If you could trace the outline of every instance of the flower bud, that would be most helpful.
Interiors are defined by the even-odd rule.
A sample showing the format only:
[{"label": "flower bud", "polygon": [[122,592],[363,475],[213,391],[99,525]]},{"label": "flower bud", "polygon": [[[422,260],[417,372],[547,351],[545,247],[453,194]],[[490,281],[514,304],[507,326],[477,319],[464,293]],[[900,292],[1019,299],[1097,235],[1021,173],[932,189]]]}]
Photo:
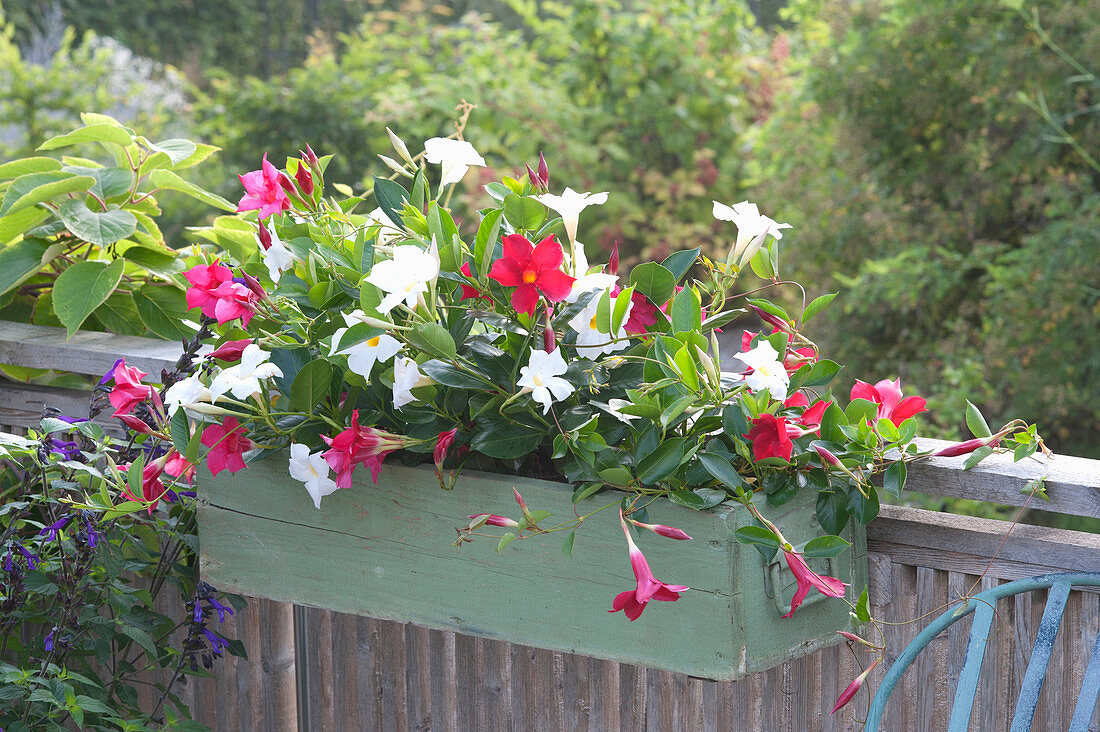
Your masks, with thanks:
[{"label": "flower bud", "polygon": [[557,347],[556,334],[552,326],[551,320],[553,313],[553,308],[548,303],[545,318],[545,328],[543,333],[544,343],[544,351],[551,354]]},{"label": "flower bud", "polygon": [[538,170],[538,175],[541,186],[545,189],[549,189],[549,176],[548,167],[542,151],[540,151]]},{"label": "flower bud", "polygon": [[971,453],[980,448],[988,446],[995,447],[1000,441],[1002,435],[995,435],[990,437],[978,438],[964,441],[947,447],[933,453],[933,457],[953,457],[965,455]]},{"label": "flower bud", "polygon": [[401,158],[410,164],[413,164],[413,160],[411,155],[404,142],[391,130],[387,126],[386,131],[392,145]]},{"label": "flower bud", "polygon": [[826,464],[836,467],[840,467],[842,464],[839,458],[828,449],[818,444],[814,444],[813,448]]},{"label": "flower bud", "polygon": [[298,192],[294,183],[288,175],[280,171],[278,177],[278,183],[286,192],[294,195],[298,195]]},{"label": "flower bud", "polygon": [[243,271],[242,270],[241,277],[244,281],[244,283],[254,295],[262,301],[266,302],[270,302],[270,298],[262,286],[256,278]]},{"label": "flower bud", "polygon": [[208,354],[208,356],[222,361],[228,363],[235,363],[239,361],[244,349],[253,342],[253,339],[243,339],[241,340],[229,341],[221,345]]},{"label": "flower bud", "polygon": [[651,524],[643,523],[628,517],[629,522],[638,527],[647,529],[667,538],[679,540],[689,540],[692,538],[683,531],[679,529],[665,525],[659,524]]},{"label": "flower bud", "polygon": [[520,524],[512,519],[492,514],[475,514],[467,517],[471,519],[478,519],[484,516],[488,517],[484,523],[488,525],[503,527],[516,527]]},{"label": "flower bud", "polygon": [[306,195],[311,195],[314,190],[314,185],[312,176],[308,168],[303,165],[299,165],[295,175],[295,177],[302,192]]},{"label": "flower bud", "polygon": [[757,306],[749,304],[748,308],[764,321],[773,326],[786,333],[790,333],[790,323],[781,318],[765,311]]},{"label": "flower bud", "polygon": [[608,263],[608,270],[610,274],[617,275],[620,261],[619,255],[618,242],[616,241],[613,246],[613,250]]},{"label": "flower bud", "polygon": [[267,227],[264,224],[260,223],[258,227],[258,237],[263,250],[269,250],[273,243],[271,234]]},{"label": "flower bud", "polygon": [[320,165],[318,158],[308,143],[307,142],[305,151],[304,153],[300,151],[300,157],[308,163],[311,167],[315,168]]},{"label": "flower bud", "polygon": [[116,416],[121,421],[131,430],[140,434],[151,434],[152,428],[141,419],[131,414],[121,414]]}]

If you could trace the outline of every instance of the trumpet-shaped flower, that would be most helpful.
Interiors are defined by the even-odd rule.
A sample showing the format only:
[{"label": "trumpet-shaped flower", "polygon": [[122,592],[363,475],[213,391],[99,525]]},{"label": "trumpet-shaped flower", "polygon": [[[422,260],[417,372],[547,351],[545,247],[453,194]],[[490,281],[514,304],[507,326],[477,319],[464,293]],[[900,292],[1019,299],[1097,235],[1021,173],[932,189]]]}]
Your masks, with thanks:
[{"label": "trumpet-shaped flower", "polygon": [[637,581],[636,589],[619,593],[614,599],[612,608],[609,612],[623,611],[630,621],[637,619],[641,614],[650,600],[667,601],[677,601],[682,593],[688,590],[688,586],[674,585],[656,580],[643,554],[635,544],[620,510],[620,521],[628,543],[628,549],[631,566]]},{"label": "trumpet-shaped flower", "polygon": [[400,350],[402,346],[398,340],[387,334],[382,334],[339,351],[339,354],[348,356],[348,369],[359,375],[369,379],[375,363],[387,361],[395,356]]},{"label": "trumpet-shaped flower", "polygon": [[845,589],[849,584],[832,577],[819,575],[808,566],[804,557],[796,552],[784,548],[783,553],[790,570],[795,577],[797,584],[797,589],[792,601],[790,611],[782,617],[789,618],[802,603],[811,588],[816,588],[826,596],[839,598],[844,596]]},{"label": "trumpet-shaped flower", "polygon": [[482,513],[468,516],[469,519],[479,519],[483,516],[487,516],[485,523],[487,525],[510,528],[519,526],[518,522],[509,518],[493,514]]},{"label": "trumpet-shaped flower", "polygon": [[738,228],[737,238],[729,256],[729,263],[743,267],[764,244],[769,234],[777,240],[782,238],[782,229],[791,228],[789,224],[779,224],[770,218],[761,214],[756,204],[745,201],[730,206],[714,201],[712,214],[716,219],[733,222]]},{"label": "trumpet-shaped flower", "polygon": [[485,167],[485,161],[472,144],[466,141],[439,137],[427,140],[424,144],[424,156],[429,163],[441,165],[441,186],[460,182],[471,166]]},{"label": "trumpet-shaped flower", "polygon": [[289,472],[293,479],[303,482],[305,488],[313,500],[317,509],[320,509],[321,498],[334,492],[338,489],[337,485],[329,476],[329,466],[326,462],[322,452],[310,453],[307,445],[296,443],[292,443],[290,447]]},{"label": "trumpet-shaped flower", "polygon": [[575,242],[580,213],[589,206],[604,204],[608,198],[608,192],[594,193],[579,193],[567,187],[560,196],[551,194],[543,194],[534,198],[556,212],[561,216],[563,224],[570,242]]},{"label": "trumpet-shaped flower", "polygon": [[365,280],[387,293],[377,308],[379,313],[385,314],[402,302],[410,309],[415,308],[418,300],[428,289],[429,283],[437,277],[439,272],[439,260],[429,252],[412,245],[393,247],[393,259],[376,262]]},{"label": "trumpet-shaped flower", "polygon": [[793,444],[784,419],[771,414],[763,414],[753,420],[753,426],[745,436],[752,441],[754,459],[758,461],[771,457],[778,457],[789,461],[793,451]]},{"label": "trumpet-shaped flower", "polygon": [[511,297],[511,305],[519,313],[534,314],[540,292],[550,302],[559,302],[569,295],[574,279],[560,270],[564,259],[562,249],[551,234],[534,246],[524,235],[513,234],[503,237],[503,256],[493,263],[489,276],[503,286],[516,288]]},{"label": "trumpet-shaped flower", "polygon": [[165,393],[165,404],[169,416],[173,415],[179,407],[189,408],[196,404],[203,403],[209,403],[213,401],[213,396],[209,388],[203,384],[197,375],[191,375],[171,385]]},{"label": "trumpet-shaped flower", "polygon": [[260,170],[249,172],[238,176],[246,192],[239,202],[237,212],[259,209],[259,218],[262,220],[273,214],[290,209],[291,204],[286,192],[281,185],[280,178],[284,175],[269,162],[265,152]]},{"label": "trumpet-shaped flower", "polygon": [[418,400],[412,394],[411,390],[420,384],[424,378],[418,368],[416,361],[410,358],[396,358],[394,364],[393,403],[395,410]]},{"label": "trumpet-shaped flower", "polygon": [[[286,247],[272,226],[269,230],[271,244],[266,248],[261,248],[260,252],[264,263],[267,267],[271,280],[277,284],[281,277],[282,273],[293,268],[296,260],[294,256]],[[265,226],[261,224],[261,229]]]},{"label": "trumpet-shaped flower", "polygon": [[133,408],[151,395],[153,390],[151,386],[140,383],[141,379],[148,374],[133,367],[127,367],[123,358],[118,362],[113,371],[115,385],[109,395],[109,401],[115,408],[114,417],[118,417],[129,413]]},{"label": "trumpet-shaped flower", "polygon": [[745,382],[752,391],[768,391],[773,399],[780,400],[785,399],[790,382],[788,373],[784,366],[781,356],[768,341],[762,340],[754,349],[736,354],[736,358],[753,370],[745,377]]},{"label": "trumpet-shaped flower", "polygon": [[213,379],[210,387],[211,401],[215,401],[227,392],[240,399],[246,399],[260,391],[260,381],[282,375],[281,369],[269,361],[270,353],[262,350],[259,346],[253,343],[244,348],[239,364],[220,371]]},{"label": "trumpet-shaped flower", "polygon": [[583,358],[596,358],[605,353],[611,353],[628,347],[629,343],[625,323],[633,306],[633,300],[628,304],[627,315],[624,319],[624,323],[614,335],[599,330],[597,326],[599,302],[602,296],[598,295],[591,299],[586,307],[569,321],[569,326],[577,333],[576,348],[579,355]]},{"label": "trumpet-shaped flower", "polygon": [[200,442],[209,449],[207,456],[207,465],[214,477],[223,470],[235,473],[245,468],[243,452],[253,448],[253,443],[245,434],[244,428],[235,417],[226,417],[222,425],[215,424],[204,428]]},{"label": "trumpet-shaped flower", "polygon": [[927,411],[926,400],[918,396],[902,397],[900,378],[894,381],[882,380],[874,385],[858,380],[852,388],[850,395],[851,399],[864,399],[878,404],[877,415],[879,419],[889,419],[895,426],[899,426],[902,422],[920,412]]},{"label": "trumpet-shaped flower", "polygon": [[322,439],[330,446],[323,454],[324,460],[337,474],[335,482],[339,488],[350,488],[352,472],[356,464],[366,465],[371,471],[373,481],[377,483],[378,475],[384,458],[390,453],[409,444],[409,438],[369,427],[363,427],[358,424],[358,410],[353,410],[350,426],[332,438],[322,435]]},{"label": "trumpet-shaped flower", "polygon": [[197,265],[183,274],[191,285],[186,293],[186,302],[189,310],[198,306],[204,316],[215,318],[220,325],[239,317],[246,328],[254,313],[254,304],[258,297],[247,285],[235,281],[231,269],[216,260],[208,265]]},{"label": "trumpet-shaped flower", "polygon": [[521,368],[518,386],[531,390],[532,400],[543,405],[543,414],[548,412],[553,401],[559,401],[566,398],[575,391],[575,387],[560,376],[567,372],[567,366],[562,355],[562,350],[559,348],[550,353],[537,349],[532,349],[528,365]]},{"label": "trumpet-shaped flower", "polygon": [[[135,496],[125,481],[123,485],[123,494],[131,500],[139,502],[151,502],[147,510],[150,515],[161,498],[166,496],[167,491],[161,479],[164,469],[164,460],[156,460],[145,465],[142,472],[142,497]],[[123,470],[121,464],[118,469]]]}]

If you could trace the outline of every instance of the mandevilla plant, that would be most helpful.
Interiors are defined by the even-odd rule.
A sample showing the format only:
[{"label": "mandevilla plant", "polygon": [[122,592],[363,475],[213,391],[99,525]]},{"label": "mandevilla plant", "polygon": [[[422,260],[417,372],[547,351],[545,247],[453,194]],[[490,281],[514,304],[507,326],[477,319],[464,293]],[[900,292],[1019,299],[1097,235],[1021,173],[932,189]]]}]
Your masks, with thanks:
[{"label": "mandevilla plant", "polygon": [[[829,389],[842,366],[823,357],[803,328],[833,295],[807,302],[794,315],[772,301],[735,291],[740,274],[750,268],[772,287],[802,287],[779,278],[779,243],[783,228],[751,203],[713,204],[713,214],[737,233],[724,261],[713,261],[692,248],[619,274],[617,251],[605,266],[591,264],[578,230],[584,209],[606,202],[609,193],[550,192],[550,170],[544,159],[522,177],[485,185],[488,199],[478,222],[455,222],[446,203],[470,167],[485,164],[459,127],[453,136],[428,140],[417,157],[391,132],[397,159],[383,158],[395,175],[373,180],[374,209],[345,187],[326,197],[323,175],[328,161],[308,148],[279,169],[265,156],[260,169],[240,176],[245,192],[237,208],[257,226],[254,246],[215,252],[185,272],[188,305],[216,347],[193,374],[169,386],[161,404],[148,399],[138,373],[120,364],[112,399],[122,417],[140,405],[145,416],[129,425],[174,445],[165,458],[205,464],[213,474],[241,471],[249,461],[280,455],[319,508],[325,495],[351,488],[356,469],[368,467],[374,479],[390,453],[432,456],[441,488],[450,489],[465,466],[574,483],[574,503],[604,492],[609,499],[596,509],[559,521],[514,493],[521,514],[513,519],[488,510],[458,528],[458,546],[501,526],[498,548],[535,535],[562,533],[564,553],[571,554],[577,529],[601,511],[617,510],[638,586],[609,599],[611,610],[637,620],[650,600],[677,601],[690,588],[656,580],[631,531],[687,540],[685,532],[647,521],[646,506],[659,496],[695,510],[742,503],[758,520],[736,534],[771,557],[780,552],[799,583],[788,617],[812,589],[843,599],[845,583],[813,572],[806,558],[837,556],[849,547],[840,534],[850,520],[867,523],[878,514],[880,489],[895,497],[904,489],[907,463],[929,456],[914,445],[923,398],[904,394],[899,380],[857,381],[845,406]],[[798,551],[752,504],[757,493],[779,506],[803,490],[817,494],[817,517],[826,534]],[[936,454],[971,454],[970,465],[997,449],[1014,449],[1018,460],[1044,447],[1034,428],[1016,420],[993,434],[975,408],[967,417],[976,438]],[[771,331],[743,334],[738,371],[723,371],[716,330],[751,309]],[[242,219],[220,219],[200,234],[214,244],[239,233]],[[861,620],[867,614],[865,598],[852,607]]]}]

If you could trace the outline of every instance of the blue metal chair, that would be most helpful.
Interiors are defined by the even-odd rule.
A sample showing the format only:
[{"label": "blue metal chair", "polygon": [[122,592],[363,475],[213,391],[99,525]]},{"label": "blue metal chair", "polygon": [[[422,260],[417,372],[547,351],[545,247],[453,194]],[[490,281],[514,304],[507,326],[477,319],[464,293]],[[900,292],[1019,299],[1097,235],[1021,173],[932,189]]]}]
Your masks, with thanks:
[{"label": "blue metal chair", "polygon": [[[923,649],[937,636],[951,625],[970,613],[974,614],[964,662],[960,674],[948,728],[949,732],[963,732],[967,730],[997,601],[1003,598],[1049,587],[1048,598],[1014,712],[1011,732],[1025,732],[1030,730],[1055,639],[1058,633],[1071,586],[1100,586],[1100,574],[1082,573],[1047,574],[1010,582],[979,593],[964,603],[945,612],[929,625],[907,646],[888,671],[872,700],[864,732],[878,732],[888,698],[903,674]],[[1086,732],[1100,695],[1100,634],[1094,645],[1068,732]]]}]

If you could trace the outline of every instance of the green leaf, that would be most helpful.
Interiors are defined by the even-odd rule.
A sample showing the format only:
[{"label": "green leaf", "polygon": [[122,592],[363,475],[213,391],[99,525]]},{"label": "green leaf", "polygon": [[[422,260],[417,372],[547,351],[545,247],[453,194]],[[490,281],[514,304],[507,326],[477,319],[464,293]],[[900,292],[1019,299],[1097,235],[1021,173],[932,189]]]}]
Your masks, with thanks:
[{"label": "green leaf", "polygon": [[806,308],[803,313],[802,318],[803,324],[810,320],[831,302],[835,298],[837,293],[831,293],[815,298]]},{"label": "green leaf", "polygon": [[576,504],[600,491],[605,485],[600,482],[591,482],[580,486],[574,490],[572,498],[572,503]]},{"label": "green leaf", "polygon": [[510,194],[504,198],[503,205],[504,216],[512,225],[514,229],[532,231],[537,230],[546,217],[547,207],[533,198]]},{"label": "green leaf", "polygon": [[60,206],[59,215],[68,230],[81,240],[103,247],[129,237],[136,229],[137,219],[130,211],[118,209],[101,212],[94,212],[81,200],[69,199]]},{"label": "green leaf", "polygon": [[739,404],[730,404],[723,409],[722,420],[724,433],[736,439],[741,439],[749,430],[748,423],[742,410]]},{"label": "green leaf", "polygon": [[571,531],[562,545],[562,554],[568,557],[571,557],[573,552],[575,541],[575,531]]},{"label": "green leaf", "polygon": [[378,205],[389,219],[402,230],[406,230],[401,214],[406,203],[409,199],[409,195],[405,188],[395,181],[375,176],[373,191]]},{"label": "green leaf", "polygon": [[819,492],[816,504],[816,512],[819,523],[823,529],[831,534],[838,534],[842,532],[849,519],[845,498],[840,492]]},{"label": "green leaf", "polygon": [[802,387],[809,387],[824,386],[830,384],[841,371],[843,367],[833,361],[827,359],[823,359],[811,365],[809,373],[802,383]]},{"label": "green leaf", "polygon": [[675,353],[674,362],[684,383],[691,391],[695,392],[700,389],[700,385],[697,368],[692,351],[688,346],[684,346]]},{"label": "green leaf", "polygon": [[977,438],[990,437],[992,433],[986,421],[977,406],[967,400],[965,420],[969,430]]},{"label": "green leaf", "polygon": [[672,474],[679,467],[683,460],[686,438],[675,438],[664,441],[652,452],[644,457],[638,462],[636,472],[637,479],[644,485],[653,485]]},{"label": "green leaf", "polygon": [[844,412],[834,401],[825,411],[822,417],[819,435],[826,440],[840,443],[844,442],[844,436],[839,428],[842,424],[847,426],[848,422]]},{"label": "green leaf", "polygon": [[197,311],[192,316],[188,314],[184,293],[174,287],[146,284],[133,294],[135,304],[142,319],[152,333],[166,340],[179,340],[193,337],[195,333],[181,322],[185,318],[198,317]]},{"label": "green leaf", "polygon": [[608,484],[615,486],[626,486],[630,485],[632,478],[630,471],[622,467],[612,467],[598,471],[599,477]]},{"label": "green leaf", "polygon": [[0,296],[18,286],[35,274],[61,252],[61,244],[53,245],[42,239],[28,238],[0,248]]},{"label": "green leaf", "polygon": [[37,156],[14,160],[0,165],[0,180],[6,180],[34,173],[57,171],[62,168],[62,163],[53,158]]},{"label": "green leaf", "polygon": [[333,366],[326,360],[314,360],[307,364],[299,370],[293,381],[290,392],[291,403],[298,409],[308,413],[327,395],[333,378]]},{"label": "green leaf", "polygon": [[182,178],[176,173],[169,170],[161,169],[153,171],[149,174],[148,179],[156,188],[181,192],[195,199],[214,207],[230,212],[237,212],[237,206],[218,195],[210,192]]},{"label": "green leaf", "polygon": [[454,362],[457,356],[457,349],[454,339],[446,328],[434,322],[427,322],[420,325],[408,334],[409,342],[417,348],[433,356]]},{"label": "green leaf", "polygon": [[510,532],[506,532],[501,538],[498,544],[496,551],[500,552],[512,542],[516,537],[514,533]]},{"label": "green leaf", "polygon": [[178,408],[170,420],[170,434],[173,445],[181,455],[186,455],[188,444],[191,438],[189,423],[185,410],[182,408]]},{"label": "green leaf", "polygon": [[52,212],[40,207],[29,207],[15,213],[0,217],[0,245],[10,241],[24,234],[50,216]]},{"label": "green leaf", "polygon": [[701,327],[701,302],[698,292],[692,287],[684,287],[675,297],[670,308],[671,320],[674,332],[699,331]]},{"label": "green leaf", "polygon": [[500,459],[514,459],[528,455],[541,443],[545,436],[542,431],[526,425],[498,419],[484,419],[480,424],[480,429],[472,436],[470,444],[471,448],[486,455]]},{"label": "green leaf", "polygon": [[869,595],[868,588],[865,586],[856,604],[855,611],[856,618],[861,622],[865,623],[870,621],[871,617],[869,609]]},{"label": "green leaf", "polygon": [[499,237],[503,213],[502,209],[495,209],[486,213],[480,224],[475,238],[474,257],[475,273],[483,280],[488,274]]},{"label": "green leaf", "polygon": [[667,257],[662,261],[661,265],[672,273],[676,282],[681,279],[695,262],[699,255],[701,248],[695,248],[695,249],[679,251],[672,254]]},{"label": "green leaf", "polygon": [[118,630],[136,643],[148,654],[150,659],[157,659],[158,655],[155,643],[149,633],[137,627],[128,624],[124,621],[118,621]]},{"label": "green leaf", "polygon": [[125,147],[133,143],[133,137],[125,128],[107,123],[99,123],[86,126],[65,134],[51,138],[38,147],[38,151],[52,150],[80,143],[92,142],[111,143]]},{"label": "green leaf", "polygon": [[873,486],[867,486],[869,493],[865,497],[857,486],[850,486],[847,503],[847,509],[849,514],[863,525],[867,524],[877,516],[879,512],[880,505],[877,493]]},{"label": "green leaf", "polygon": [[148,147],[157,152],[165,153],[169,158],[172,164],[176,165],[185,161],[192,157],[197,152],[197,147],[195,143],[190,140],[182,138],[172,138],[156,143],[148,143]]},{"label": "green leaf", "polygon": [[868,421],[873,423],[877,421],[878,405],[872,401],[861,399],[853,399],[845,409],[845,415],[848,424],[855,425],[860,425]]},{"label": "green leaf", "polygon": [[69,337],[76,331],[90,314],[109,297],[121,280],[125,264],[123,260],[119,259],[110,263],[94,261],[81,261],[70,266],[56,279],[53,290],[54,309],[58,319],[66,326]]},{"label": "green leaf", "polygon": [[800,553],[809,558],[829,558],[838,556],[850,547],[850,543],[841,537],[836,535],[827,535],[814,538],[806,543]]},{"label": "green leaf", "polygon": [[113,333],[123,335],[141,336],[145,334],[146,328],[138,312],[131,293],[115,290],[103,304],[94,311],[93,316],[106,328]]},{"label": "green leaf", "polygon": [[708,452],[699,452],[697,456],[704,469],[714,478],[732,491],[744,485],[744,481],[733,467],[728,459],[720,455]]},{"label": "green leaf", "polygon": [[737,529],[734,533],[734,538],[741,544],[762,546],[763,547],[778,550],[780,546],[780,541],[773,531],[761,526],[749,525]]},{"label": "green leaf", "polygon": [[655,262],[646,262],[635,267],[631,272],[629,282],[639,292],[645,295],[651,302],[659,307],[665,304],[675,291],[676,277],[668,268]]},{"label": "green leaf", "polygon": [[442,361],[436,360],[430,360],[419,366],[420,371],[437,383],[448,387],[465,389],[484,390],[488,387],[488,376],[483,380]]},{"label": "green leaf", "polygon": [[991,455],[995,452],[994,448],[987,446],[977,448],[973,453],[971,453],[964,464],[964,470],[968,470],[976,466],[983,460]]},{"label": "green leaf", "polygon": [[906,482],[906,464],[899,459],[898,461],[893,463],[888,466],[884,474],[883,485],[885,491],[896,498],[899,498]]},{"label": "green leaf", "polygon": [[89,176],[95,179],[97,183],[88,191],[102,200],[120,196],[129,192],[134,182],[134,176],[131,170],[115,167],[93,167],[65,166],[64,171],[72,174]]},{"label": "green leaf", "polygon": [[90,176],[75,175],[61,171],[48,172],[25,175],[15,179],[6,190],[3,201],[0,205],[0,216],[5,216],[38,204],[60,195],[88,190],[96,184],[96,179]]},{"label": "green leaf", "polygon": [[698,511],[704,510],[706,506],[705,500],[694,492],[687,490],[674,490],[669,493],[669,498],[672,502],[690,509]]}]

